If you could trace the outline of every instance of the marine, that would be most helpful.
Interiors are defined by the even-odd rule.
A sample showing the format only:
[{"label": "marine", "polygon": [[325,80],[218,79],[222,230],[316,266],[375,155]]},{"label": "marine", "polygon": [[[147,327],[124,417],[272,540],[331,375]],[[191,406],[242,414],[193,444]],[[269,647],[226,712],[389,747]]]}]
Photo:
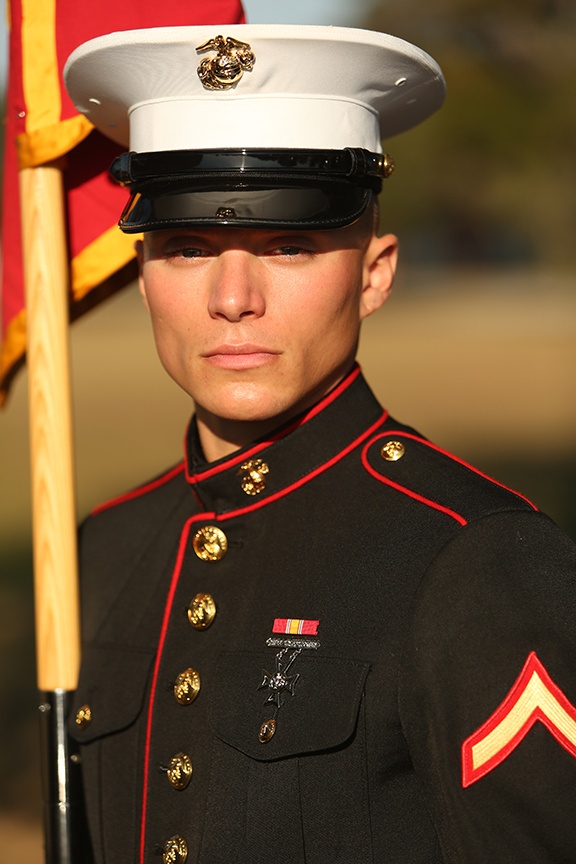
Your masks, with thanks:
[{"label": "marine", "polygon": [[387,303],[399,252],[395,235],[378,233],[376,198],[394,165],[380,141],[411,128],[441,106],[445,82],[435,61],[416,47],[385,34],[346,29],[238,25],[219,33],[206,26],[110,34],[78,48],[67,64],[67,85],[76,103],[96,126],[129,148],[110,170],[131,194],[119,226],[136,237],[142,299],[149,311],[160,362],[194,402],[182,462],[138,488],[98,508],[81,527],[83,664],[68,728],[79,748],[95,864],[191,864],[368,864],[450,864],[571,862],[576,859],[572,796],[576,784],[575,547],[536,506],[391,417],[374,397],[355,360],[361,322]]}]

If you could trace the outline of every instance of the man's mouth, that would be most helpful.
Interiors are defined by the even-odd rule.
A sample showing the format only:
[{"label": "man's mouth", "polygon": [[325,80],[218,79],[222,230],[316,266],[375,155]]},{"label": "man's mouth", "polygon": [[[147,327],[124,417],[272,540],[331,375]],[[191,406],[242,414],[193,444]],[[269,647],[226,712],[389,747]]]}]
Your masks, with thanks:
[{"label": "man's mouth", "polygon": [[224,369],[241,370],[254,368],[272,363],[279,356],[280,352],[258,344],[248,343],[235,344],[225,343],[203,353],[204,357],[210,364]]}]

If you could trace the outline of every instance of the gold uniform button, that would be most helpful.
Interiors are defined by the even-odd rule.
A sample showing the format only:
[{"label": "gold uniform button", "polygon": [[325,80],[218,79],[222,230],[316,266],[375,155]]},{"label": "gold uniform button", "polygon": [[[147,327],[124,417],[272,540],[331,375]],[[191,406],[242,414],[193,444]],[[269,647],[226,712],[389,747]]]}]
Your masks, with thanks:
[{"label": "gold uniform button", "polygon": [[276,719],[271,719],[262,723],[259,732],[258,739],[260,743],[264,744],[269,742],[274,735],[276,731]]},{"label": "gold uniform button", "polygon": [[189,784],[192,777],[193,769],[192,763],[188,755],[184,753],[178,753],[171,759],[168,767],[167,774],[170,784],[176,789],[180,791],[185,789]]},{"label": "gold uniform button", "polygon": [[92,720],[92,713],[90,705],[86,704],[79,708],[75,716],[75,722],[77,727],[82,730],[89,726]]},{"label": "gold uniform button", "polygon": [[186,839],[180,835],[175,835],[165,843],[163,851],[163,864],[185,864],[188,856],[188,849]]},{"label": "gold uniform button", "polygon": [[179,674],[174,685],[173,689],[176,700],[180,705],[190,705],[196,698],[200,690],[200,677],[198,671],[190,667]]},{"label": "gold uniform button", "polygon": [[390,462],[394,462],[400,460],[405,454],[405,447],[403,443],[399,441],[389,441],[383,445],[380,451],[380,454],[383,459]]},{"label": "gold uniform button", "polygon": [[206,630],[212,623],[216,614],[216,605],[213,598],[210,594],[199,593],[194,597],[189,606],[187,614],[190,624],[197,630]]},{"label": "gold uniform button", "polygon": [[201,528],[195,533],[192,539],[192,543],[195,554],[202,560],[207,561],[217,561],[223,558],[228,549],[228,543],[227,538],[223,531],[216,526],[209,525]]}]

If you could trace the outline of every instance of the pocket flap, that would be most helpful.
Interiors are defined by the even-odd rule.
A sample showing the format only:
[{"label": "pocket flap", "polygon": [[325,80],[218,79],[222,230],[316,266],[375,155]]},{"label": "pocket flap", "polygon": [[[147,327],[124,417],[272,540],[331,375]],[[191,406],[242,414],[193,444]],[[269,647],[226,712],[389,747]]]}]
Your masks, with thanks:
[{"label": "pocket flap", "polygon": [[78,688],[74,695],[68,721],[68,730],[72,738],[80,743],[86,743],[100,737],[127,727],[133,723],[141,712],[147,689],[146,684],[154,654],[147,651],[137,651],[120,646],[92,646],[84,647]]},{"label": "pocket flap", "polygon": [[[369,670],[369,663],[342,658],[319,656],[309,652],[297,656],[290,667],[277,677],[276,659],[273,655],[253,652],[223,653],[218,660],[210,710],[210,720],[214,733],[224,742],[255,759],[267,761],[300,754],[322,751],[343,745],[354,733],[365,680]],[[275,732],[266,743],[260,743],[259,734],[263,723],[273,718],[277,719]],[[273,699],[280,697],[281,707],[277,710]]]}]

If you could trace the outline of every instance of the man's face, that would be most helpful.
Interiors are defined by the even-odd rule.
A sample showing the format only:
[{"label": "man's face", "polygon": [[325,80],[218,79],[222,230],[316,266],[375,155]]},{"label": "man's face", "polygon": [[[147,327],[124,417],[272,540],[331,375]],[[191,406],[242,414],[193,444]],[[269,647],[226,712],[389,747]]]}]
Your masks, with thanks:
[{"label": "man's face", "polygon": [[397,245],[394,237],[375,238],[363,220],[349,228],[327,231],[295,231],[227,228],[171,230],[148,233],[138,250],[141,265],[140,288],[151,316],[158,353],[167,372],[195,401],[199,419],[210,417],[232,422],[247,421],[280,423],[317,401],[347,373],[355,356],[361,320],[383,302],[392,283]]}]

